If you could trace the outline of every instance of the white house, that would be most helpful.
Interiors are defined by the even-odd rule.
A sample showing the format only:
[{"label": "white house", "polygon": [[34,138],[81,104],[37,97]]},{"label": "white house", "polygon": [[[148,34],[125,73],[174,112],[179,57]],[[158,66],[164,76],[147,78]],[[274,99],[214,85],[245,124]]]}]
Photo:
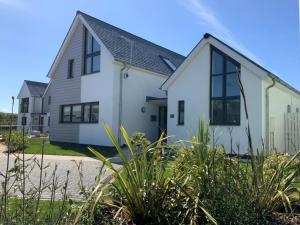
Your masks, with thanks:
[{"label": "white house", "polygon": [[[275,148],[292,152],[296,148],[300,148],[300,136],[298,118],[300,103],[300,93],[295,89],[264,68],[208,33],[203,38],[187,57],[183,56],[104,22],[81,12],[77,12],[76,16],[48,73],[50,80],[49,84],[42,94],[43,103],[42,112],[50,124],[50,140],[54,142],[68,142],[95,145],[112,145],[103,127],[104,122],[110,125],[120,143],[124,143],[118,128],[123,125],[130,135],[136,132],[144,132],[150,140],[156,140],[163,130],[174,137],[169,141],[175,141],[183,139],[190,139],[197,131],[198,122],[201,117],[210,122],[217,144],[224,145],[227,150],[242,154],[247,152],[248,144],[246,132],[246,119],[243,99],[238,85],[237,74],[240,73],[246,96],[246,101],[249,113],[250,126],[254,148],[261,148],[263,142],[267,148]],[[20,93],[20,99],[30,95],[25,83]]]},{"label": "white house", "polygon": [[264,143],[266,148],[275,148],[280,151],[292,151],[299,148],[298,114],[300,105],[300,93],[292,87],[267,70],[257,64],[245,56],[211,35],[206,33],[203,38],[192,51],[181,65],[167,81],[161,86],[168,94],[168,133],[175,135],[175,140],[182,139],[188,139],[195,133],[200,116],[210,123],[215,141],[220,145],[224,145],[226,149],[242,154],[247,151],[248,143],[246,132],[247,123],[243,99],[241,95],[238,80],[238,72],[240,72],[241,79],[245,92],[246,101],[249,114],[250,128],[255,149],[261,149]]},{"label": "white house", "polygon": [[25,80],[18,95],[19,103],[18,120],[17,125],[20,130],[24,126],[26,130],[30,132],[33,131],[47,132],[49,129],[47,121],[47,115],[43,111],[43,106],[44,102],[43,95],[48,85],[49,84],[33,81]]},{"label": "white house", "polygon": [[51,95],[52,100],[50,110],[50,140],[56,142],[68,142],[97,145],[112,145],[103,127],[104,122],[110,126],[118,137],[119,141],[122,142],[119,127],[123,125],[130,135],[138,131],[146,133],[149,139],[153,140],[157,139],[161,131],[166,129],[166,113],[167,104],[165,92],[160,89],[161,84],[167,79],[182,62],[185,57],[106,23],[83,13],[78,12],[56,57],[50,69],[48,76],[51,80],[51,85],[44,95]]}]

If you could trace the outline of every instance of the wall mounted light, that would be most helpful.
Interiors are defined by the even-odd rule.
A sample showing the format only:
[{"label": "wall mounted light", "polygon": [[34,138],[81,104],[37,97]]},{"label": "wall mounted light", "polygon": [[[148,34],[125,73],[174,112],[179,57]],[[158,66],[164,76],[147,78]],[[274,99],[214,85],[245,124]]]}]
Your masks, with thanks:
[{"label": "wall mounted light", "polygon": [[146,112],[146,108],[144,106],[141,108],[141,112],[144,113]]}]

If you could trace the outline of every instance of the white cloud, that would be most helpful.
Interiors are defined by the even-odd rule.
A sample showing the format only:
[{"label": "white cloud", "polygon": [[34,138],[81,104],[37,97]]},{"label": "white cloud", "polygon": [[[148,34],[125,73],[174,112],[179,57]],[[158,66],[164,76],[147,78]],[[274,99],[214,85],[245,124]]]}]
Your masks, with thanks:
[{"label": "white cloud", "polygon": [[203,0],[183,0],[179,2],[189,11],[195,16],[197,17],[198,21],[201,25],[206,27],[209,31],[215,33],[217,38],[219,38],[231,46],[247,56],[252,59],[259,63],[263,62],[253,53],[245,47],[223,23],[222,23],[211,9],[203,3]]}]

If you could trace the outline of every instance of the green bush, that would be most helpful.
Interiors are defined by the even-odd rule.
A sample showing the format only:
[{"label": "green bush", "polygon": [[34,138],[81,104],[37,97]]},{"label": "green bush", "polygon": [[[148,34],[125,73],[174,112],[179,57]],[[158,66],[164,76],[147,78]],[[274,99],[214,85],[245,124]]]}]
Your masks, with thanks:
[{"label": "green bush", "polygon": [[10,146],[10,151],[13,152],[18,151],[23,149],[23,143],[25,147],[29,145],[29,139],[25,134],[23,138],[23,133],[18,131],[12,131],[10,136],[10,132],[9,131],[5,131],[2,136],[5,144],[8,146]]},{"label": "green bush", "polygon": [[[178,224],[200,224],[199,220],[195,220],[195,212],[185,207],[186,202],[186,198],[184,194],[180,192],[172,178],[168,176],[166,154],[165,148],[169,146],[165,144],[163,136],[156,142],[149,145],[145,143],[144,137],[140,134],[137,142],[129,137],[124,128],[121,128],[123,136],[125,140],[131,156],[131,160],[127,160],[121,148],[118,144],[110,128],[105,124],[105,128],[112,141],[119,153],[123,164],[123,169],[119,171],[103,156],[91,148],[89,148],[91,152],[95,154],[105,165],[108,168],[114,172],[114,180],[107,199],[103,198],[103,192],[98,193],[97,199],[102,199],[98,204],[110,205],[116,208],[121,219],[127,221],[132,221],[136,224],[148,224],[146,225],[163,224],[169,225]],[[208,212],[202,206],[200,202],[197,213],[202,215],[201,220],[202,224],[206,224],[208,220],[215,222]]]},{"label": "green bush", "polygon": [[[299,192],[294,184],[299,176],[300,163],[297,159],[297,155],[293,157],[285,154],[266,154],[260,151],[255,158],[255,166],[258,171],[253,171],[249,162],[242,161],[238,158],[231,158],[227,156],[222,148],[212,148],[208,146],[210,140],[208,126],[202,121],[199,126],[198,135],[189,142],[192,147],[184,146],[180,149],[178,158],[174,164],[174,173],[177,177],[174,180],[178,183],[178,187],[184,191],[187,197],[201,201],[203,205],[220,224],[262,224],[267,223],[266,219],[271,216],[272,212],[282,209],[291,212],[293,203],[299,200]],[[198,210],[194,206],[194,201],[189,201],[186,206],[192,210]],[[253,185],[254,173],[256,173],[258,182],[257,186]]]}]

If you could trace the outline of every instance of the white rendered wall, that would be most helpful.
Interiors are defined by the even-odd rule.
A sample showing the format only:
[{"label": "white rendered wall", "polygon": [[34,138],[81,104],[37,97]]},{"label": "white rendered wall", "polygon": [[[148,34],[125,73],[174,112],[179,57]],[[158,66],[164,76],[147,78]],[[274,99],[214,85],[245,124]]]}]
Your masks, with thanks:
[{"label": "white rendered wall", "polygon": [[[18,109],[18,119],[17,124],[20,128],[22,124],[22,117],[27,117],[27,125],[30,125],[31,123],[31,118],[30,113],[32,112],[32,108],[31,106],[33,102],[28,88],[26,84],[24,82],[19,93],[18,98],[18,104],[19,102]],[[21,104],[22,98],[29,98],[29,106],[28,113],[21,113]]]},{"label": "white rendered wall", "polygon": [[[167,77],[162,75],[151,72],[133,67],[128,70],[128,77],[123,80],[123,97],[122,124],[130,136],[136,132],[142,132],[146,134],[149,139],[153,141],[157,140],[158,136],[158,105],[151,103],[146,103],[146,96],[165,98],[166,96],[164,91],[160,90],[160,87]],[[115,71],[115,77],[119,77],[120,73],[121,65],[117,65]],[[157,120],[153,122],[150,119],[152,115],[156,115]],[[140,108],[145,107],[145,111],[143,114]]]},{"label": "white rendered wall", "polygon": [[[276,86],[270,89],[269,93],[270,97],[270,110],[269,114],[270,121],[270,132],[274,132],[274,147],[279,151],[285,151],[285,145],[284,114],[287,113],[287,105],[291,105],[291,112],[296,114],[296,108],[300,108],[300,96],[280,84],[276,83]],[[265,80],[263,83],[264,89],[271,84]]]},{"label": "white rendered wall", "polygon": [[[169,135],[175,134],[175,138],[172,141],[184,139],[185,140],[189,139],[196,134],[198,123],[200,118],[204,118],[207,122],[209,119],[210,90],[210,51],[209,44],[206,44],[200,51],[198,55],[193,59],[183,72],[172,85],[168,88],[168,131]],[[254,148],[260,148],[261,144],[261,139],[263,134],[262,129],[262,82],[260,78],[253,73],[250,69],[243,65],[241,65],[241,75],[246,95],[250,120],[252,137],[254,145]],[[215,131],[217,141],[218,140],[217,144],[224,145],[228,152],[230,149],[230,140],[229,129],[232,129],[233,145],[235,151],[237,151],[236,144],[240,144],[240,154],[246,153],[248,146],[247,136],[245,135],[246,123],[245,115],[242,98],[241,96],[241,122],[240,126],[214,126],[212,127]],[[185,124],[182,126],[177,125],[177,121],[178,117],[177,112],[178,110],[177,105],[179,100],[185,100]],[[174,118],[170,118],[170,114],[174,114]]]},{"label": "white rendered wall", "polygon": [[79,144],[86,144],[108,146],[112,145],[103,127],[103,123],[107,123],[112,127],[113,119],[113,98],[114,90],[113,83],[114,69],[113,60],[109,52],[101,44],[101,52],[100,71],[101,72],[82,76],[81,79],[81,103],[90,102],[99,102],[99,124],[79,124]]}]

